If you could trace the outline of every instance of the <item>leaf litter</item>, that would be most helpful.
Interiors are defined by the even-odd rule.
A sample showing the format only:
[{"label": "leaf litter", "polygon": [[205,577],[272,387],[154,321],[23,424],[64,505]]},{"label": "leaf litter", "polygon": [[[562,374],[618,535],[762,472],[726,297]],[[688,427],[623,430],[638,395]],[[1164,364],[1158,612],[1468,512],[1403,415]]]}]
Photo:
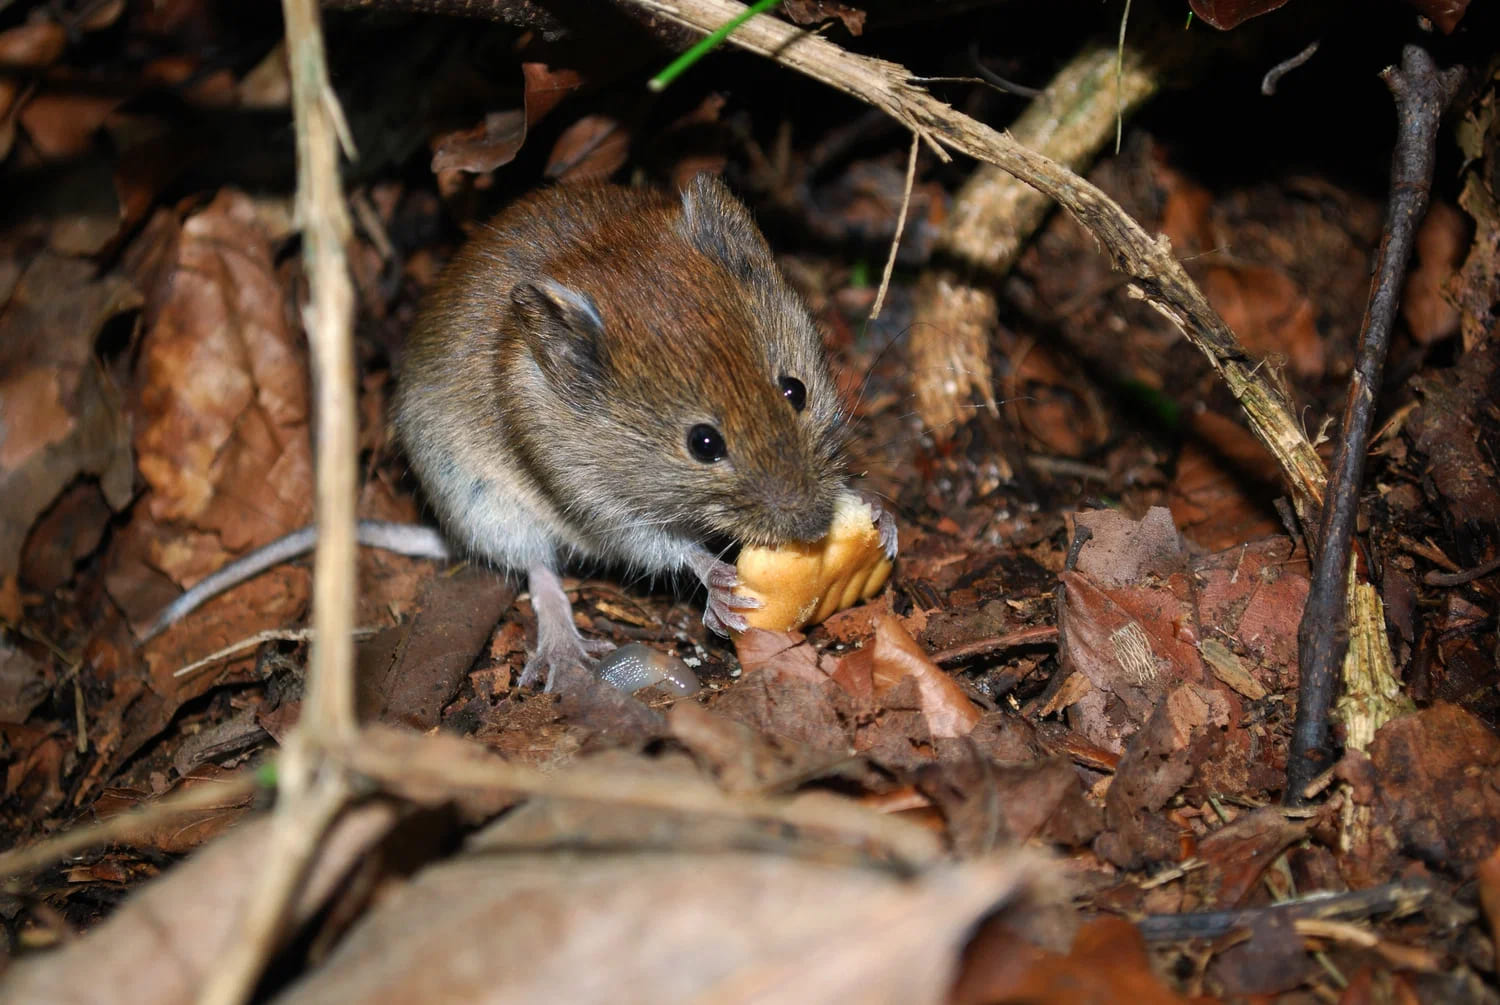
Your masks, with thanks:
[{"label": "leaf litter", "polygon": [[[509,83],[470,74],[479,38],[430,83],[450,105],[424,122],[382,122],[389,149],[415,151],[437,182],[386,168],[351,184],[368,209],[353,247],[361,308],[362,516],[411,520],[422,513],[382,419],[414,304],[463,227],[545,174],[568,184],[652,165],[663,178],[724,166],[763,199],[760,217],[824,327],[857,426],[856,463],[900,517],[903,557],[887,593],[802,635],[750,632],[734,648],[705,633],[693,599],[669,585],[568,581],[584,630],[674,651],[706,682],[702,696],[518,693],[531,607],[501,576],[370,553],[361,556],[360,718],[409,731],[385,740],[408,785],[352,810],[327,837],[289,924],[299,935],[261,991],[280,1000],[583,997],[1062,1001],[1344,994],[1495,1000],[1500,702],[1493,691],[1495,575],[1440,589],[1423,576],[1480,567],[1497,548],[1494,310],[1496,203],[1478,171],[1434,207],[1420,240],[1362,527],[1413,709],[1343,756],[1312,811],[1279,808],[1297,682],[1296,633],[1308,587],[1307,549],[1273,507],[1280,485],[1215,381],[1158,319],[1127,298],[1077,223],[1054,217],[1003,286],[1009,314],[990,338],[995,397],[936,438],[914,427],[899,347],[912,287],[898,282],[886,317],[859,331],[864,295],[846,255],[797,244],[797,220],[824,241],[867,242],[894,229],[893,150],[819,147],[789,126],[839,135],[814,93],[768,125],[750,99],[701,92],[649,118],[592,95],[640,72],[633,58],[598,59],[531,38]],[[179,91],[182,108],[68,89],[66,73],[15,76],[90,58],[45,16],[0,32],[12,165],[97,158],[120,202],[79,201],[76,183],[0,234],[0,398],[5,406],[0,451],[0,710],[8,845],[196,789],[210,794],[270,751],[300,714],[302,649],[275,641],[184,678],[176,669],[239,638],[301,622],[311,577],[295,563],[246,583],[141,648],[132,635],[185,585],[311,517],[308,377],[285,192],[204,180],[172,152],[191,138],[190,108],[284,104],[282,56],[230,69],[203,57],[200,40],[229,31],[189,1],[116,24],[103,10],[88,26],[177,48],[128,72]],[[1378,199],[1320,177],[1214,178],[1160,120],[1091,176],[1174,243],[1216,307],[1320,416],[1337,408],[1378,225]],[[225,949],[266,840],[251,797],[237,795],[52,869],[14,879],[1,904],[11,960],[0,991],[18,999],[188,1001]],[[1315,892],[1348,896],[1400,883],[1416,904],[1332,921],[1277,912]],[[798,4],[793,16],[880,39],[876,5]],[[560,796],[495,782],[497,765],[582,773]],[[918,212],[930,232],[954,185],[924,163]],[[1230,932],[1155,938],[1142,918],[1205,923],[1232,913]],[[914,230],[903,267],[924,268],[933,243]],[[1220,5],[1220,18],[1275,17],[1267,5]],[[376,108],[380,92],[365,80],[344,101]],[[1476,95],[1468,118],[1483,128],[1493,90]],[[412,39],[440,39],[445,28],[417,18]],[[100,159],[94,141],[108,131],[120,155]]]}]

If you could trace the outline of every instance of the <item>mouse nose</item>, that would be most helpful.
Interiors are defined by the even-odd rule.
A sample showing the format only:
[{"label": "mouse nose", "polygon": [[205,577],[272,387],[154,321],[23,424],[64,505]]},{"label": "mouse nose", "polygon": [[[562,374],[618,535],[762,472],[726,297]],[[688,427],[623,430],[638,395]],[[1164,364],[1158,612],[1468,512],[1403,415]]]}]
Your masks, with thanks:
[{"label": "mouse nose", "polygon": [[834,513],[834,502],[831,497],[825,498],[797,493],[788,493],[786,497],[772,502],[772,509],[780,514],[781,532],[786,540],[803,541],[813,541],[825,536],[830,530]]}]

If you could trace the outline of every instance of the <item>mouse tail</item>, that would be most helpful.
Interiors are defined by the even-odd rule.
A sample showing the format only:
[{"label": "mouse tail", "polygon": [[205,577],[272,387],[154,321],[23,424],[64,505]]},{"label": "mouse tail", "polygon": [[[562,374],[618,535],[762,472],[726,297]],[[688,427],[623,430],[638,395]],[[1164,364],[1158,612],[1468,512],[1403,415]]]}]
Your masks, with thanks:
[{"label": "mouse tail", "polygon": [[[142,644],[158,635],[215,596],[272,568],[313,550],[317,541],[317,527],[310,524],[275,540],[230,563],[200,581],[165,608],[151,623],[141,637]],[[378,548],[407,556],[443,560],[452,556],[444,539],[434,528],[411,524],[369,520],[361,520],[356,525],[357,542],[362,546]]]}]

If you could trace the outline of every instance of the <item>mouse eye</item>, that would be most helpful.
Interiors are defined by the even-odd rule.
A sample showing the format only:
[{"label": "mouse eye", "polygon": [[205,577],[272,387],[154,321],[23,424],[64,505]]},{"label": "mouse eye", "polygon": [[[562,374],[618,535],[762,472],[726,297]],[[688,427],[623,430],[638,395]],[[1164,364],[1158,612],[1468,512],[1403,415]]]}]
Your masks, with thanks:
[{"label": "mouse eye", "polygon": [[778,384],[783,395],[791,404],[795,411],[801,412],[805,406],[806,396],[806,390],[804,384],[795,377],[783,376],[779,379]]},{"label": "mouse eye", "polygon": [[714,463],[724,458],[728,452],[722,436],[716,428],[707,424],[696,424],[687,433],[687,448],[694,458],[703,463]]}]

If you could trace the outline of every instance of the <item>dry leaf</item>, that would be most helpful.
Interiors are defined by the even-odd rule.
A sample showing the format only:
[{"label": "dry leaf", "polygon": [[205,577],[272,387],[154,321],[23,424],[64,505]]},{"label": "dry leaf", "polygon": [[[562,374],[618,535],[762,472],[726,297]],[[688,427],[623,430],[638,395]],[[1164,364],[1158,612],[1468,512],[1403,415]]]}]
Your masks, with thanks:
[{"label": "dry leaf", "polygon": [[1036,865],[1029,857],[998,859],[943,869],[903,882],[887,872],[745,853],[661,855],[641,854],[472,856],[431,867],[387,899],[354,929],[325,964],[277,1000],[283,1005],[339,1000],[379,1003],[427,1000],[533,1002],[582,1001],[943,1002],[970,924],[1014,897]]},{"label": "dry leaf", "polygon": [[929,658],[926,652],[906,631],[894,615],[887,615],[879,620],[873,645],[873,680],[876,697],[884,696],[908,676],[916,679],[923,713],[933,737],[956,737],[968,734],[979,721],[982,714],[955,681]]},{"label": "dry leaf", "polygon": [[0,316],[0,583],[16,576],[22,544],[36,517],[81,473],[96,476],[111,507],[122,507],[129,501],[132,481],[127,425],[122,419],[117,394],[94,359],[94,342],[103,326],[113,318],[140,305],[140,297],[126,281],[117,276],[95,277],[91,263],[41,253],[31,261]]}]

